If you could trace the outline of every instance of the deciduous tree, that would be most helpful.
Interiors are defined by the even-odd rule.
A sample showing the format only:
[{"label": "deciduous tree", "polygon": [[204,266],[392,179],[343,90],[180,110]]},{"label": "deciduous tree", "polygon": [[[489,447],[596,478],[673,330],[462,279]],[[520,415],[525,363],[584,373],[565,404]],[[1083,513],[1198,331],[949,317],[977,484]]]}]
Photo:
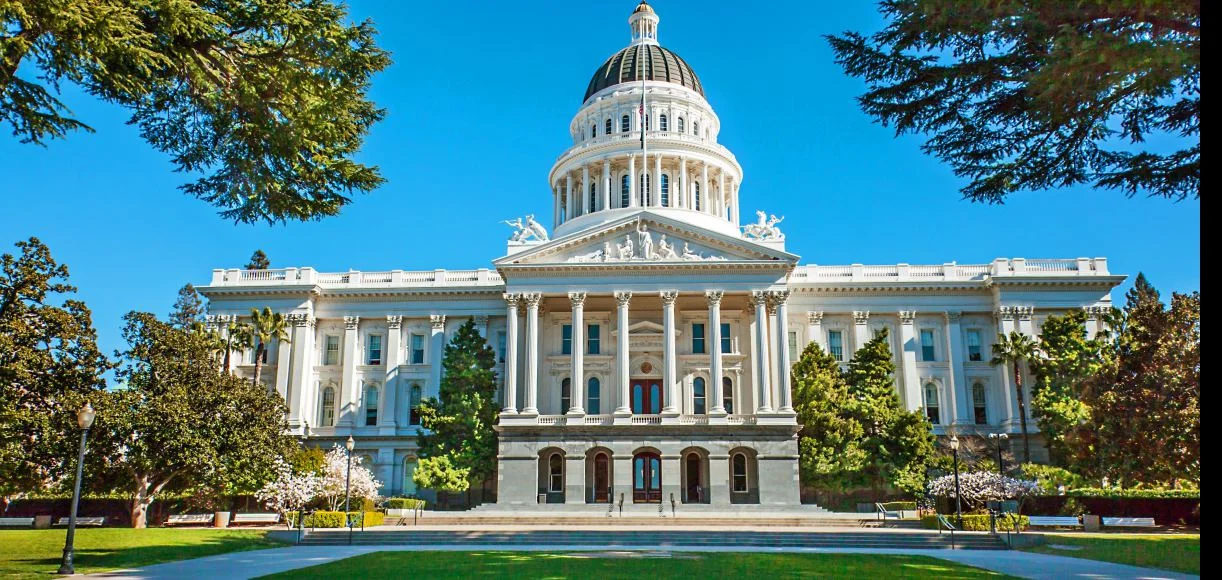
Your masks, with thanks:
[{"label": "deciduous tree", "polygon": [[337,444],[326,454],[322,469],[321,479],[316,496],[323,498],[332,512],[343,509],[346,489],[349,498],[357,501],[357,506],[361,505],[361,500],[377,498],[382,484],[374,476],[371,470],[364,465],[360,455],[351,456],[350,472],[348,452]]}]

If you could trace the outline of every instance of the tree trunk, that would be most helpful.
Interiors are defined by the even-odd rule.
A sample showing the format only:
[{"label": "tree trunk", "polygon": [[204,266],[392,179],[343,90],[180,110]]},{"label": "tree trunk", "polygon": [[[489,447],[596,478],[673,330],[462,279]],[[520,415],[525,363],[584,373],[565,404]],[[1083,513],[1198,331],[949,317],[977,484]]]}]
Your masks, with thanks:
[{"label": "tree trunk", "polygon": [[148,477],[142,475],[136,477],[135,493],[130,506],[131,528],[147,528],[147,510],[152,501],[152,496],[149,492],[150,483]]},{"label": "tree trunk", "polygon": [[231,358],[232,346],[232,341],[227,332],[225,340],[225,351],[224,353],[221,371],[223,373],[229,371]]},{"label": "tree trunk", "polygon": [[263,363],[263,356],[265,352],[265,346],[261,341],[256,349],[255,356],[254,383],[257,385],[261,384],[261,375]]},{"label": "tree trunk", "polygon": [[1017,400],[1019,408],[1020,418],[1020,426],[1023,442],[1024,455],[1023,462],[1030,462],[1030,451],[1029,436],[1027,424],[1027,413],[1026,411],[1022,377],[1018,361],[1015,361],[1014,365]]}]

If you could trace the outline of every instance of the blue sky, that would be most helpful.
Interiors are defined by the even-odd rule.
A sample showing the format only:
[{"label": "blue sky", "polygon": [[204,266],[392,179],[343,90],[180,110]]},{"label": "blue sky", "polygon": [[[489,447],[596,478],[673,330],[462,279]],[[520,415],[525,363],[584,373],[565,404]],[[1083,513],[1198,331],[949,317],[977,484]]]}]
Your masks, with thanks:
[{"label": "blue sky", "polygon": [[[351,2],[353,18],[373,18],[396,63],[376,78],[371,95],[389,114],[373,131],[360,158],[381,167],[389,183],[339,215],[319,222],[278,226],[233,224],[218,217],[214,209],[175,190],[188,176],[173,173],[166,157],[145,145],[122,111],[65,87],[64,99],[97,133],[78,133],[44,148],[1,137],[0,252],[12,253],[15,241],[36,235],[48,244],[92,310],[105,352],[121,347],[120,318],[131,309],[167,313],[182,283],[206,284],[212,268],[242,266],[255,248],[264,248],[275,266],[312,266],[321,270],[454,269],[486,267],[503,252],[510,230],[498,221],[532,212],[551,219],[547,174],[552,162],[570,143],[566,130],[595,68],[628,42],[627,18],[636,0],[588,2],[416,2],[405,4],[369,0]],[[777,2],[766,4],[657,0],[661,42],[692,64],[722,122],[721,142],[737,155],[746,175],[740,192],[745,214],[757,208],[784,216],[788,247],[807,263],[985,263],[996,257],[1109,257],[1112,271],[1134,275],[1141,270],[1165,293],[1200,288],[1200,203],[1138,198],[1084,188],[1016,194],[1003,207],[972,204],[959,198],[962,184],[945,165],[919,152],[920,138],[897,138],[861,113],[854,100],[864,86],[837,67],[822,35],[851,29],[873,32],[883,25],[872,2]]]}]

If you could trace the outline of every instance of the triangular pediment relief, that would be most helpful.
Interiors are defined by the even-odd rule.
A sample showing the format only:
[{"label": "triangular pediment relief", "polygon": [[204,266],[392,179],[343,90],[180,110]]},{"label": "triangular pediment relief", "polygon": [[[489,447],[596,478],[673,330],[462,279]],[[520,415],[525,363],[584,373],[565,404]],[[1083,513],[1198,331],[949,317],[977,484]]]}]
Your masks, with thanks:
[{"label": "triangular pediment relief", "polygon": [[532,249],[496,260],[496,266],[560,264],[616,265],[669,264],[714,264],[726,262],[754,262],[759,261],[796,263],[798,257],[741,238],[702,228],[643,210],[619,220],[553,240]]}]

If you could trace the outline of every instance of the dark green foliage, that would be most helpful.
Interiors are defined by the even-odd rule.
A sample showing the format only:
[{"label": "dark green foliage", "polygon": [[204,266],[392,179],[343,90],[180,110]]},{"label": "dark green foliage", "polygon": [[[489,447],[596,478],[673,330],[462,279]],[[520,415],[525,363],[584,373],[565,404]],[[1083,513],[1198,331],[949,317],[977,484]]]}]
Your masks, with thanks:
[{"label": "dark green foliage", "polygon": [[258,249],[253,252],[249,261],[244,268],[247,270],[265,270],[271,267],[270,261],[264,250]]},{"label": "dark green foliage", "polygon": [[[882,124],[895,127],[897,134],[922,133],[930,136],[922,150],[950,164],[957,175],[971,179],[962,194],[971,200],[998,203],[1014,191],[1048,189],[1080,184],[1176,199],[1200,198],[1200,0],[1144,0],[1133,2],[1110,0],[882,0],[879,7],[888,23],[882,31],[868,37],[854,31],[827,37],[839,63],[849,75],[863,79],[869,88],[858,100],[863,110]],[[1176,142],[1179,151],[1146,145],[1147,140]]]},{"label": "dark green foliage", "polygon": [[[950,515],[944,517],[953,525],[964,531],[991,531],[990,515],[986,514],[963,514],[961,527],[957,516]],[[996,520],[997,531],[1014,531],[1015,520],[1017,520],[1020,526],[1019,530],[1026,530],[1030,524],[1027,516],[1011,516],[999,516]],[[921,516],[922,527],[929,529],[936,529],[940,526],[935,515]]]},{"label": "dark green foliage", "polygon": [[389,65],[388,54],[373,43],[376,32],[369,21],[351,25],[344,4],[330,0],[218,0],[207,2],[166,2],[147,0],[64,0],[0,3],[0,122],[10,124],[20,141],[41,144],[79,129],[92,131],[85,122],[74,118],[57,96],[62,82],[73,83],[94,97],[126,109],[143,137],[156,149],[169,155],[176,170],[200,176],[180,189],[222,210],[221,215],[239,222],[305,220],[338,214],[354,192],[369,192],[384,182],[377,169],[352,160],[370,127],[385,116],[366,96],[372,76]]},{"label": "dark green foliage", "polygon": [[1066,446],[1066,437],[1073,437],[1090,416],[1090,409],[1081,401],[1087,381],[1103,370],[1107,356],[1107,332],[1102,333],[1094,339],[1087,339],[1086,313],[1078,309],[1061,316],[1050,316],[1042,323],[1038,349],[1039,355],[1029,360],[1034,382],[1031,405],[1038,425],[1053,458],[1063,464],[1072,454]]},{"label": "dark green foliage", "polygon": [[85,402],[101,396],[104,383],[101,374],[113,366],[98,350],[90,311],[83,302],[72,298],[77,289],[69,284],[67,267],[54,261],[49,249],[36,238],[17,242],[18,253],[0,255],[0,431],[0,497],[36,490],[71,473],[73,465],[64,458],[75,457],[79,435],[75,413]]},{"label": "dark green foliage", "polygon": [[169,316],[169,322],[180,329],[190,329],[196,323],[202,322],[207,310],[206,306],[198,292],[189,282],[180,289],[172,311]]},{"label": "dark green foliage", "polygon": [[389,509],[423,509],[426,504],[425,500],[416,498],[389,498],[386,502],[386,507]]},{"label": "dark green foliage", "polygon": [[439,399],[426,399],[420,406],[421,426],[431,432],[418,435],[420,461],[415,474],[415,482],[421,487],[454,492],[468,490],[473,483],[482,481],[496,472],[497,437],[493,427],[497,421],[495,353],[478,331],[473,320],[469,318],[457,331],[449,344],[445,347]]},{"label": "dark green foliage", "polygon": [[1117,499],[1151,499],[1174,498],[1200,499],[1200,490],[1180,490],[1172,489],[1168,490],[1150,489],[1124,489],[1110,488],[1106,489],[1090,488],[1081,488],[1067,491],[1066,495],[1071,497]]},{"label": "dark green foliage", "polygon": [[288,461],[292,468],[294,473],[303,474],[322,474],[326,460],[326,453],[321,449],[317,447],[311,447],[301,446],[294,450],[288,457]]},{"label": "dark green foliage", "polygon": [[866,456],[858,445],[864,432],[854,413],[855,399],[850,396],[848,385],[841,373],[839,363],[815,342],[811,342],[791,368],[794,408],[797,413],[797,421],[802,427],[798,434],[800,472],[802,484],[826,491],[842,491],[849,485],[853,475],[865,465]]},{"label": "dark green foliage", "polygon": [[[345,512],[339,511],[321,511],[310,512],[305,515],[303,526],[307,528],[345,528]],[[384,523],[385,513],[374,511],[346,511],[349,521],[353,522],[354,527],[360,528],[362,524],[367,527],[378,526]],[[286,513],[286,524],[291,528],[297,526],[299,512],[291,511]]]},{"label": "dark green foliage", "polygon": [[1007,365],[1012,371],[1013,386],[1018,404],[1018,410],[1023,447],[1023,461],[1030,461],[1031,457],[1030,448],[1030,439],[1027,420],[1028,416],[1022,365],[1031,361],[1038,355],[1038,344],[1029,336],[1017,331],[1012,331],[1009,335],[999,334],[992,347],[992,358],[989,364],[996,365]]}]

